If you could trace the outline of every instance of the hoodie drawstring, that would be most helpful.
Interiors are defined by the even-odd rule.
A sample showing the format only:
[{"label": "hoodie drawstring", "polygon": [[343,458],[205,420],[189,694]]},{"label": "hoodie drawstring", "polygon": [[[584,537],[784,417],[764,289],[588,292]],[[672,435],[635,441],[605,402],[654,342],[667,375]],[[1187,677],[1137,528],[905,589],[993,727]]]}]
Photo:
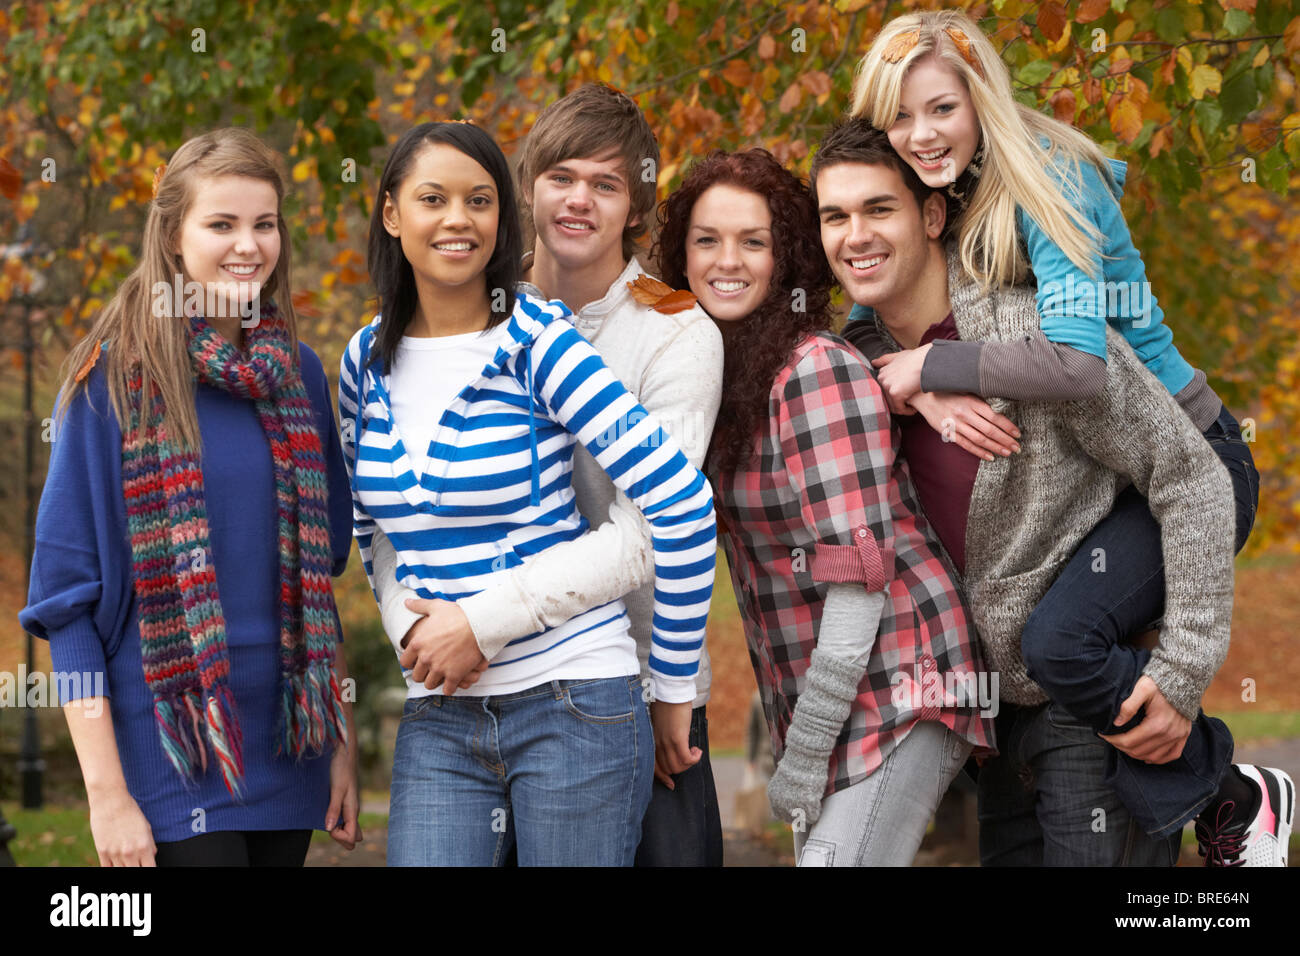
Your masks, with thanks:
[{"label": "hoodie drawstring", "polygon": [[530,502],[531,506],[536,507],[540,505],[540,468],[537,450],[537,443],[534,407],[533,371],[531,356],[531,347],[526,347],[526,365],[527,385],[529,396],[529,420],[531,463],[531,495]]}]

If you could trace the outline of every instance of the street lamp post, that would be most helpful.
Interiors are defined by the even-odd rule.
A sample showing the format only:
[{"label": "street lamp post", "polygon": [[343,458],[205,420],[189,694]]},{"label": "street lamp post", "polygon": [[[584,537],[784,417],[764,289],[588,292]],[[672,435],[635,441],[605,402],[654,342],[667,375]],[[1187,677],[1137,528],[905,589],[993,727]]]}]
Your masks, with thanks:
[{"label": "street lamp post", "polygon": [[[19,297],[22,304],[22,346],[24,377],[23,427],[24,431],[25,566],[25,584],[30,586],[30,571],[34,550],[36,499],[34,488],[36,420],[33,407],[33,361],[35,348],[32,331],[33,298],[45,285],[44,275],[32,271],[28,285]],[[18,767],[21,780],[22,806],[26,809],[40,809],[43,805],[43,777],[45,766],[41,751],[36,708],[24,707],[22,742]],[[28,227],[24,225],[16,244],[0,248],[0,257],[17,256],[21,261],[36,257],[37,251]],[[26,666],[28,675],[34,674],[36,670],[34,636],[26,633]],[[0,834],[5,824],[0,817]]]}]

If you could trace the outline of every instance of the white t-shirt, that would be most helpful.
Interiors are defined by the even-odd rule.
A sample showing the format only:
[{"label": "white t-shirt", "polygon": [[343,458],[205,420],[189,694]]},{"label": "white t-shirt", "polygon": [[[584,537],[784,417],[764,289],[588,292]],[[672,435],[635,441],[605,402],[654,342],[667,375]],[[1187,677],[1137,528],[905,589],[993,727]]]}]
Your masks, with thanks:
[{"label": "white t-shirt", "polygon": [[420,337],[404,336],[400,341],[390,374],[388,386],[393,418],[418,482],[427,466],[429,448],[443,414],[458,394],[481,373],[485,365],[493,359],[498,348],[508,340],[507,323],[502,322],[490,330],[438,337]]}]

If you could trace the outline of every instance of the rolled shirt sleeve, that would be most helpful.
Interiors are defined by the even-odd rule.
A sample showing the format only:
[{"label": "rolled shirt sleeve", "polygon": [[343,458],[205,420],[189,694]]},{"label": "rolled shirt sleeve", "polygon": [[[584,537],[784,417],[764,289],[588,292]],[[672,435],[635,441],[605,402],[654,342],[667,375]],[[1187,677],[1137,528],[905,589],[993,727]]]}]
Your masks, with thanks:
[{"label": "rolled shirt sleeve", "polygon": [[801,513],[816,542],[811,568],[813,580],[830,583],[860,583],[870,591],[885,590],[893,576],[894,554],[880,542],[888,540],[889,519],[888,484],[896,456],[889,413],[877,381],[853,351],[828,342],[812,349],[800,361],[785,384],[778,414],[778,431],[787,479],[799,498]]}]

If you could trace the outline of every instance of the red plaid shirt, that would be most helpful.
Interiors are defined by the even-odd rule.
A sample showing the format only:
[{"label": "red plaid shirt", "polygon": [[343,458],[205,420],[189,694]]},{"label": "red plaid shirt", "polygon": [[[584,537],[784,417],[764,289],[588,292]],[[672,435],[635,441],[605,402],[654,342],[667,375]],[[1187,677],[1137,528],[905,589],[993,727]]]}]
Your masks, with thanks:
[{"label": "red plaid shirt", "polygon": [[830,759],[827,794],[866,779],[919,720],[937,720],[974,745],[977,753],[993,750],[993,719],[980,713],[980,681],[996,708],[997,688],[988,681],[959,580],[922,513],[907,468],[897,454],[901,439],[875,378],[860,355],[837,336],[820,332],[801,341],[776,377],[769,396],[770,415],[754,459],[729,476],[713,476],[719,511],[725,516],[724,545],[777,760],[815,647],[829,583],[861,583],[871,591],[888,590],[879,629],[856,701]]}]

